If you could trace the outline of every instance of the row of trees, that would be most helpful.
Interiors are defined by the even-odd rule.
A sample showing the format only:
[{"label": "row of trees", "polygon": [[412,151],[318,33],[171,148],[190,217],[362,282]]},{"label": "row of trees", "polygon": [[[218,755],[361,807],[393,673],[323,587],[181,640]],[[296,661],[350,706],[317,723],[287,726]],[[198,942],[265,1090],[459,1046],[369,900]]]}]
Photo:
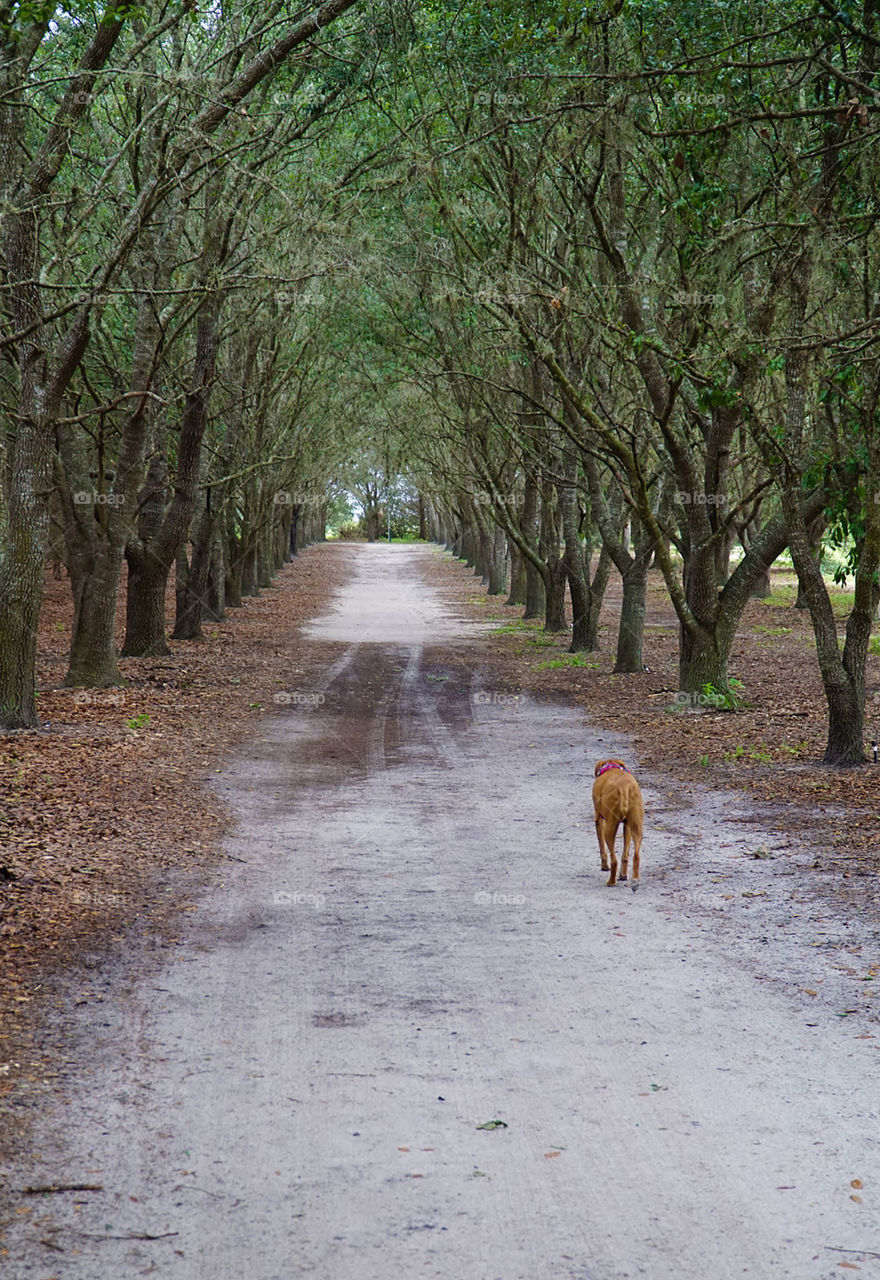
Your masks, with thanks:
[{"label": "row of trees", "polygon": [[[660,569],[680,624],[680,690],[734,700],[727,665],[747,599],[767,589],[769,565],[788,546],[810,611],[829,708],[828,761],[849,765],[863,759],[866,654],[880,591],[880,475],[876,154],[880,0],[831,6],[820,0],[645,7],[634,0],[558,4],[334,0],[308,13],[278,3],[202,11],[183,1],[137,6],[0,5],[4,58],[0,96],[0,249],[3,271],[4,528],[0,572],[0,707],[6,725],[33,725],[33,658],[43,567],[50,542],[69,568],[77,608],[69,682],[117,682],[112,622],[122,562],[128,561],[128,656],[165,648],[164,585],[176,567],[178,637],[196,635],[202,615],[261,583],[299,530],[319,537],[331,483],[356,495],[372,537],[389,487],[421,493],[420,527],[455,548],[550,630],[565,628],[565,591],[574,605],[573,648],[595,646],[601,596],[612,572],[624,580],[617,670],[641,670],[647,567]],[[823,534],[845,548],[856,591],[842,650],[817,550]]]},{"label": "row of trees", "polygon": [[4,427],[2,559],[0,563],[0,708],[5,726],[34,726],[34,658],[46,553],[66,563],[75,601],[68,684],[119,683],[114,637],[117,592],[124,560],[129,570],[125,655],[165,653],[165,593],[170,571],[176,566],[176,637],[195,637],[205,610],[215,615],[263,583],[299,540],[319,536],[326,483],[345,443],[310,407],[333,352],[317,338],[325,321],[321,279],[333,266],[333,247],[322,253],[317,225],[334,192],[307,181],[308,157],[328,138],[337,147],[337,121],[354,103],[375,54],[362,20],[348,16],[354,0],[331,0],[310,12],[284,3],[199,9],[189,0],[141,5],[0,4],[0,227]]},{"label": "row of trees", "polygon": [[[583,9],[472,11],[443,31],[443,59],[428,41],[386,89],[409,144],[397,167],[393,275],[379,287],[388,347],[400,353],[398,377],[421,390],[424,408],[411,470],[431,500],[433,534],[478,564],[493,591],[501,589],[508,562],[514,571],[510,597],[560,630],[566,585],[574,609],[574,648],[594,647],[601,594],[613,567],[625,584],[617,670],[640,670],[647,565],[659,567],[680,623],[679,688],[694,695],[707,687],[732,704],[728,655],[747,600],[767,590],[769,566],[788,546],[811,614],[829,713],[828,762],[848,765],[863,760],[865,671],[871,628],[880,598],[880,467],[877,248],[878,5],[868,0],[860,8],[803,4],[646,7],[621,3]],[[842,648],[817,549],[823,529],[848,552],[855,593]]]}]

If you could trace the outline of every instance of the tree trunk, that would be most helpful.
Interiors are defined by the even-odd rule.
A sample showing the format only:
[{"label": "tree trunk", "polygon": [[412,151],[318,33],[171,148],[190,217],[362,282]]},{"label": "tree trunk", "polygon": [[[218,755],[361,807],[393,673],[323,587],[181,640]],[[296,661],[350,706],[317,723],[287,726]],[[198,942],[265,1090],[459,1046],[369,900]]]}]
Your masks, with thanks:
[{"label": "tree trunk", "polygon": [[481,578],[481,583],[488,586],[490,579],[494,550],[492,535],[484,519],[480,518],[477,528],[475,576]]},{"label": "tree trunk", "polygon": [[[808,534],[810,543],[817,561],[821,568],[822,554],[821,542],[826,526],[824,515],[808,526]],[[809,607],[806,593],[799,577],[797,595],[794,605],[795,609],[805,609]]]},{"label": "tree trunk", "polygon": [[842,655],[839,646],[836,621],[826,585],[794,487],[790,486],[783,490],[782,500],[792,558],[809,608],[815,636],[817,656],[828,709],[828,733],[824,764],[846,767],[864,763],[864,726],[865,668],[873,616],[880,593],[876,580],[880,549],[880,521],[868,511],[869,534],[858,560],[854,606],[847,624],[847,638]]},{"label": "tree trunk", "polygon": [[[227,533],[225,543],[226,549],[224,557],[225,574],[224,583],[225,604],[227,608],[239,608],[242,604],[242,562],[239,542],[234,530],[234,519],[231,515],[228,519]],[[292,526],[291,538],[294,538],[295,522]]]},{"label": "tree trunk", "polygon": [[736,537],[735,529],[732,524],[716,540],[714,544],[715,552],[715,576],[716,584],[720,587],[724,585],[730,576],[730,557]]},{"label": "tree trunk", "polygon": [[464,527],[460,557],[465,563],[468,568],[474,568],[476,564],[476,545],[477,541],[474,529],[469,523]]},{"label": "tree trunk", "polygon": [[551,556],[548,561],[546,575],[544,582],[545,592],[544,631],[548,633],[560,633],[568,630],[565,612],[565,590],[567,578],[565,559],[558,556]]},{"label": "tree trunk", "polygon": [[591,593],[581,557],[577,556],[581,564],[580,572],[567,566],[567,577],[572,606],[572,638],[568,652],[593,651],[596,647],[595,636],[591,631]]},{"label": "tree trunk", "polygon": [[[577,628],[573,627],[573,638],[570,652],[581,651],[591,652],[599,649],[598,632],[602,605],[614,562],[604,545],[600,552],[595,574],[590,581],[589,573],[590,563],[588,553],[584,554],[584,563],[585,577],[589,587],[586,612],[582,617]],[[576,638],[579,645],[578,649],[574,648]]]},{"label": "tree trunk", "polygon": [[202,622],[207,598],[214,539],[214,516],[206,507],[202,512],[193,536],[192,552],[182,591],[178,588],[175,626],[172,638],[180,640],[202,639]]},{"label": "tree trunk", "polygon": [[263,528],[260,533],[257,542],[258,583],[261,588],[266,588],[272,585],[273,578],[271,556],[271,534],[269,528]]},{"label": "tree trunk", "polygon": [[513,541],[509,539],[510,571],[510,588],[508,597],[505,603],[509,605],[524,605],[526,600],[526,561]]},{"label": "tree trunk", "polygon": [[617,650],[614,673],[635,673],[644,671],[643,652],[643,643],[648,567],[650,552],[645,556],[636,556],[622,577],[623,595],[618,631]]},{"label": "tree trunk", "polygon": [[492,557],[489,572],[488,595],[501,595],[505,592],[507,583],[507,567],[506,540],[500,527],[496,526],[492,541]]},{"label": "tree trunk", "polygon": [[243,537],[243,543],[239,559],[241,574],[241,596],[256,596],[260,594],[257,570],[257,541],[255,533],[248,532],[247,537]]},{"label": "tree trunk", "polygon": [[148,549],[130,547],[126,551],[128,567],[128,581],[126,615],[126,634],[121,656],[155,657],[170,655],[165,633],[165,601],[169,570],[167,565],[156,560]]},{"label": "tree trunk", "polygon": [[538,568],[529,561],[526,562],[526,597],[524,615],[524,619],[538,618],[543,616],[545,604],[545,587],[544,580]]},{"label": "tree trunk", "polygon": [[71,647],[69,669],[63,682],[64,687],[108,687],[122,684],[123,680],[116,662],[115,641],[117,590],[121,570],[122,554],[117,548],[100,543],[90,569],[81,580],[77,618]]},{"label": "tree trunk", "polygon": [[772,586],[769,567],[757,578],[751,592],[752,598],[765,599],[771,596],[772,592]]},{"label": "tree trunk", "polygon": [[559,508],[561,513],[563,538],[565,546],[564,559],[572,605],[572,639],[569,652],[593,651],[597,648],[599,615],[603,596],[609,578],[611,562],[604,550],[600,556],[595,582],[591,582],[589,553],[585,554],[581,543],[576,485],[578,472],[577,455],[570,449],[566,455],[564,464],[566,483],[557,486]]},{"label": "tree trunk", "polygon": [[729,646],[719,642],[721,637],[716,633],[703,633],[695,636],[683,625],[680,629],[679,660],[679,690],[690,695],[696,704],[699,696],[705,692],[709,685],[714,693],[725,694],[729,692],[728,662],[729,656]]},{"label": "tree trunk", "polygon": [[221,622],[226,620],[225,574],[225,551],[224,540],[215,529],[212,542],[211,557],[204,616],[208,621]]}]

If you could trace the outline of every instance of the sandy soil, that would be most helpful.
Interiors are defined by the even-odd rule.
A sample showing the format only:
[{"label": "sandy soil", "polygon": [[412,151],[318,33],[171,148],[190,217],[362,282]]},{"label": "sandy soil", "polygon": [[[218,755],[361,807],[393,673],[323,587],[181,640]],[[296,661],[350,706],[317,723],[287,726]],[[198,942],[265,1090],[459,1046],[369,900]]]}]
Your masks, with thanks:
[{"label": "sandy soil", "polygon": [[[641,892],[605,888],[591,823],[589,789],[594,759],[616,753],[639,765],[626,741],[567,707],[497,683],[478,629],[422,580],[430,549],[322,547],[320,555],[351,557],[355,572],[307,643],[327,650],[323,677],[279,691],[278,713],[217,777],[218,793],[237,815],[227,872],[190,915],[175,947],[101,972],[105,999],[70,1009],[61,1081],[45,1093],[33,1155],[6,1172],[4,1260],[14,1280],[99,1280],[151,1274],[190,1280],[389,1280],[405,1274],[459,1280],[784,1278],[822,1280],[851,1269],[880,1277],[877,1020],[869,994],[880,956],[872,919],[804,874],[814,855],[800,834],[761,830],[751,799],[641,774],[647,810]],[[26,1195],[25,1186],[88,1184],[100,1189]]]}]

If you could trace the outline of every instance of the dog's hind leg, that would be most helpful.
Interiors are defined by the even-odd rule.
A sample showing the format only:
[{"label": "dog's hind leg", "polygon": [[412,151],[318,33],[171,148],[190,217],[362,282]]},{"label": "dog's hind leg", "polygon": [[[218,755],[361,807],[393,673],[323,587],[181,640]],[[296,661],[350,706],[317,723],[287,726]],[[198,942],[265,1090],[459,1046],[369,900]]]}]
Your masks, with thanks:
[{"label": "dog's hind leg", "polygon": [[605,841],[609,852],[610,864],[610,873],[606,885],[610,887],[615,885],[617,881],[618,863],[616,855],[615,846],[617,834],[617,823],[613,823],[612,820],[608,820],[604,830]]},{"label": "dog's hind leg", "polygon": [[641,830],[635,836],[633,842],[633,888],[635,889],[639,882],[640,858],[640,850],[642,837]]},{"label": "dog's hind leg", "polygon": [[596,833],[599,845],[600,859],[601,869],[606,871],[610,869],[603,836],[603,817],[597,814],[595,820]]},{"label": "dog's hind leg", "polygon": [[[623,824],[623,848],[620,873],[619,878],[620,881],[627,881],[630,851],[631,835],[629,822],[626,819]],[[634,878],[638,878],[635,870],[635,861],[634,863]]]}]

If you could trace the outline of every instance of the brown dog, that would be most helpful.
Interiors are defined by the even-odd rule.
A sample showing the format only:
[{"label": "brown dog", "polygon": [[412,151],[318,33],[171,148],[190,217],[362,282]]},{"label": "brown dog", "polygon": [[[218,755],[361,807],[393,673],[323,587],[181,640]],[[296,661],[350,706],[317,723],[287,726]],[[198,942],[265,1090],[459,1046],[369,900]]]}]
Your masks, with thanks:
[{"label": "brown dog", "polygon": [[644,812],[644,804],[639,785],[621,761],[612,759],[596,762],[593,795],[595,819],[602,869],[610,872],[606,885],[614,886],[618,879],[618,864],[614,848],[618,827],[623,824],[623,849],[620,880],[627,881],[630,841],[633,846],[633,890],[638,887]]}]

